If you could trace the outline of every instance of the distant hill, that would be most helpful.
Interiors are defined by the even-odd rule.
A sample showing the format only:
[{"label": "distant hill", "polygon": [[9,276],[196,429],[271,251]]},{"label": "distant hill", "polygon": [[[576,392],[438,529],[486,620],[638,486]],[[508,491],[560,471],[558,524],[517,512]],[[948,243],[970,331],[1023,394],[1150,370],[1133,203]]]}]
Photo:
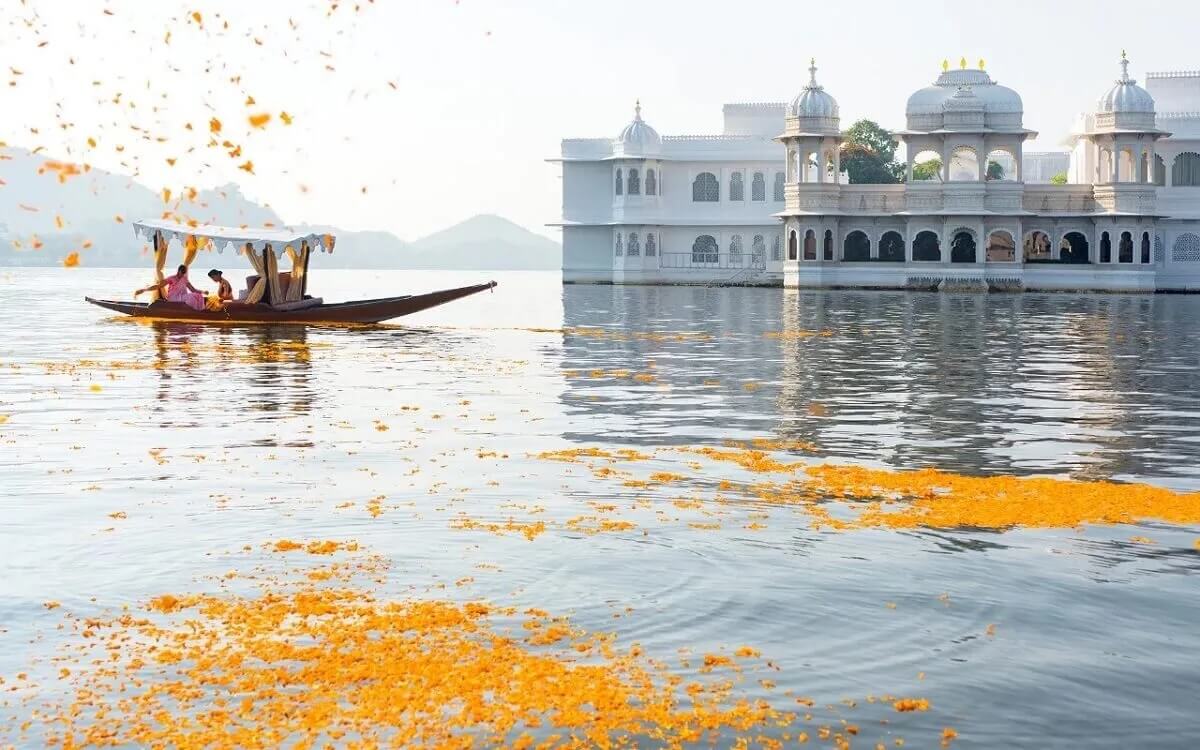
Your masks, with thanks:
[{"label": "distant hill", "polygon": [[[59,181],[59,171],[48,167],[49,158],[13,147],[0,150],[0,265],[58,265],[63,257],[87,240],[93,245],[83,253],[86,266],[140,265],[146,262],[141,242],[135,240],[128,222],[132,219],[159,216],[165,208],[160,195],[129,177],[95,169]],[[345,231],[329,226],[312,226],[338,236],[335,254],[321,259],[322,267],[388,269],[556,270],[561,267],[561,245],[496,215],[478,215],[416,241],[406,242],[386,231]],[[213,224],[258,226],[284,223],[272,209],[246,199],[235,183],[220,188],[201,192],[185,209],[193,218]],[[55,218],[61,216],[66,223],[60,229]],[[32,248],[34,236],[42,248]]]}]

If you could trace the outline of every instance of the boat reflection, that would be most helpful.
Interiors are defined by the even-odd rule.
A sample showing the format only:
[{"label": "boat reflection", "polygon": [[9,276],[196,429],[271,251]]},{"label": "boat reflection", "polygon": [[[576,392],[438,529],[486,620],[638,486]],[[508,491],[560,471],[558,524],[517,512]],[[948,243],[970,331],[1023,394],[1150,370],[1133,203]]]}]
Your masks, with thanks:
[{"label": "boat reflection", "polygon": [[[635,444],[706,442],[764,436],[813,442],[821,455],[907,468],[930,466],[967,473],[1068,474],[1081,478],[1132,478],[1181,486],[1200,486],[1200,410],[1195,371],[1200,349],[1190,322],[1200,316],[1200,300],[1129,295],[959,294],[668,287],[564,286],[563,370],[569,374],[562,401],[579,417],[565,436],[575,441],[618,440]],[[654,374],[650,383],[608,375],[621,372]]]},{"label": "boat reflection", "polygon": [[312,348],[308,340],[309,333],[304,326],[261,326],[245,327],[211,326],[162,321],[151,323],[154,332],[155,366],[158,376],[156,423],[164,427],[187,426],[193,417],[185,405],[201,401],[199,393],[217,390],[229,394],[229,409],[237,416],[230,421],[270,421],[310,413],[315,400],[312,372]]}]

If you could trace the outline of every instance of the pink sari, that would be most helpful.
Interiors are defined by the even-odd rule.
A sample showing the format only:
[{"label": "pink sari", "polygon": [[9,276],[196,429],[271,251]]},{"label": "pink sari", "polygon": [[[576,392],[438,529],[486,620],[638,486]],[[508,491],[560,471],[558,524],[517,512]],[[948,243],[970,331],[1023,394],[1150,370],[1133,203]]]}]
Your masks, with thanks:
[{"label": "pink sari", "polygon": [[183,303],[195,310],[205,310],[205,296],[199,292],[189,291],[187,278],[178,274],[167,279],[166,297],[167,301]]}]

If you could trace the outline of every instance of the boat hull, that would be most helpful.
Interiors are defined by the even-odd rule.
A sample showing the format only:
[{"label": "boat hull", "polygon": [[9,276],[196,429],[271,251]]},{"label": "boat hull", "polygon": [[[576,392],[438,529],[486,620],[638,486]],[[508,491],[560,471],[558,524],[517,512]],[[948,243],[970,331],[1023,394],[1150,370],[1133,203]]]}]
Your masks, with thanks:
[{"label": "boat hull", "polygon": [[298,310],[279,310],[263,304],[247,305],[232,303],[220,311],[195,310],[181,303],[162,301],[143,303],[85,298],[87,302],[112,311],[140,318],[208,323],[337,324],[370,324],[408,315],[494,288],[497,282],[492,281],[487,283],[423,294],[325,304]]}]

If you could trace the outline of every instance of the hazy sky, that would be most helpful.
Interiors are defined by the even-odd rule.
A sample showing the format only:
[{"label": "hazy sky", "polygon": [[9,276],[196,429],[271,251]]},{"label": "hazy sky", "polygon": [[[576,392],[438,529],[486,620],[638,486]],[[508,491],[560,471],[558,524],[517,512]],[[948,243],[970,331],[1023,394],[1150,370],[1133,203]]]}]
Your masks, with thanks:
[{"label": "hazy sky", "polygon": [[[554,237],[542,224],[558,216],[558,168],[542,161],[556,154],[561,137],[612,136],[631,118],[634,98],[641,97],[644,117],[663,134],[718,132],[724,101],[788,101],[806,81],[808,58],[817,57],[820,82],[840,101],[843,126],[863,116],[901,127],[906,96],[936,78],[943,58],[985,59],[992,77],[1023,95],[1026,126],[1042,132],[1031,150],[1057,148],[1077,112],[1090,108],[1116,77],[1121,49],[1128,49],[1133,77],[1143,80],[1146,70],[1200,69],[1194,31],[1200,27],[1200,2],[1142,0],[1138,3],[1061,0],[994,2],[798,2],[794,0],[745,0],[735,3],[527,0],[388,0],[332,5],[328,0],[205,2],[2,0],[7,27],[0,41],[16,85],[0,86],[0,134],[9,145],[37,148],[116,171],[136,170],[150,187],[180,190],[238,180],[249,197],[272,204],[287,221],[390,230],[405,238],[417,237],[476,213],[493,212]],[[246,118],[265,111],[274,117],[265,128],[251,128]],[[209,132],[214,116],[222,122],[221,133]],[[289,127],[279,120],[284,110],[294,119]],[[254,174],[239,169],[250,159]]]}]

